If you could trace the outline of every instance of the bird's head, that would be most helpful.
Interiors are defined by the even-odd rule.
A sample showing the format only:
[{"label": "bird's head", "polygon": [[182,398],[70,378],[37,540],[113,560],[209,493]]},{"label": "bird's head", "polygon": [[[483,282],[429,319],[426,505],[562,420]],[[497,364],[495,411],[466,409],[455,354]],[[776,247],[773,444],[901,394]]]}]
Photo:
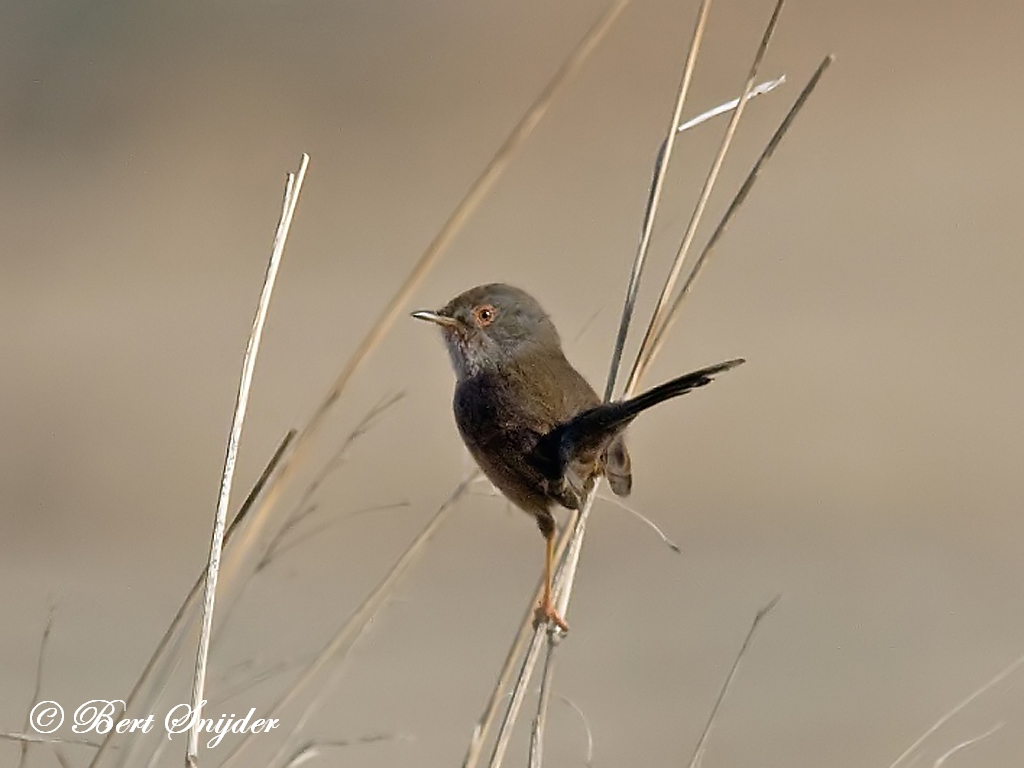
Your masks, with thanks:
[{"label": "bird's head", "polygon": [[560,350],[560,340],[553,323],[537,301],[523,290],[508,285],[495,283],[472,288],[457,296],[441,309],[436,311],[419,311],[412,313],[413,317],[435,323],[440,326],[458,379],[462,380],[482,372],[498,370],[525,354],[546,349]]}]

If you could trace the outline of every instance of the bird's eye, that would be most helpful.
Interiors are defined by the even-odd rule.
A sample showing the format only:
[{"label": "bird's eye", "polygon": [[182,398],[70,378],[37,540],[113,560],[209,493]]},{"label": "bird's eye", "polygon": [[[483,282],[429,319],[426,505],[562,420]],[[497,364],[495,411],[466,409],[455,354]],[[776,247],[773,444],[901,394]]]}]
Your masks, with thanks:
[{"label": "bird's eye", "polygon": [[478,326],[483,327],[489,325],[496,318],[497,310],[491,305],[482,305],[476,307],[473,311],[474,318],[476,319]]}]

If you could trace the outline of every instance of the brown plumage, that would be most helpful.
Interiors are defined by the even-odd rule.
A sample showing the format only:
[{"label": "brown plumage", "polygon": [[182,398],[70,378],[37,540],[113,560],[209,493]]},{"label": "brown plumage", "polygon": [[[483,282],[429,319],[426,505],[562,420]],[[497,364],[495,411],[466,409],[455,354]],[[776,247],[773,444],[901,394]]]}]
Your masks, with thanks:
[{"label": "brown plumage", "polygon": [[535,517],[547,544],[545,591],[538,614],[567,630],[565,623],[555,610],[550,589],[555,523],[551,510],[555,504],[579,510],[597,479],[603,474],[616,495],[629,495],[632,483],[631,463],[622,434],[625,428],[641,411],[710,382],[714,376],[744,362],[733,360],[682,376],[626,401],[602,403],[591,386],[565,358],[556,328],[536,300],[522,290],[503,284],[490,284],[467,290],[437,312],[419,311],[413,316],[440,324],[457,378],[453,404],[456,422],[465,444],[487,477],[512,502]]}]

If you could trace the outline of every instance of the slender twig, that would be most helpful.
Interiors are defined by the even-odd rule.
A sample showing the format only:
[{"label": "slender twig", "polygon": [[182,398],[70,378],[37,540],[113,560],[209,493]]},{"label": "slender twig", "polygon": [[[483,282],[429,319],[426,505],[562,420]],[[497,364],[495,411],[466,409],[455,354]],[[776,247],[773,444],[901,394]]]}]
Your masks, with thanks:
[{"label": "slender twig", "polygon": [[211,708],[216,709],[220,707],[226,702],[247,691],[291,669],[295,666],[294,662],[280,662],[260,671],[256,674],[237,682],[233,686],[223,691],[219,697],[210,704]]},{"label": "slender twig", "polygon": [[[339,375],[298,435],[258,507],[248,516],[247,524],[241,531],[232,556],[224,561],[221,576],[222,586],[246,584],[265,549],[261,548],[272,513],[285,485],[309,452],[310,442],[323,425],[330,410],[340,397],[351,378],[384,338],[412,294],[425,278],[447,246],[461,229],[518,150],[536,127],[557,95],[593,52],[629,1],[619,0],[591,29],[527,111],[456,207],[356,350],[346,363]],[[164,643],[150,663],[167,662],[164,666],[177,664],[177,654],[168,662],[164,657],[169,645]],[[99,768],[99,755],[89,768]]]},{"label": "slender twig", "polygon": [[[653,358],[650,346],[654,330],[660,325],[660,317],[667,309],[666,305],[699,222],[746,103],[753,88],[759,66],[775,28],[784,0],[778,0],[752,64],[743,93],[731,118],[718,153],[712,165],[672,268],[665,283],[624,391],[625,398],[632,395],[638,383],[640,369]],[[538,628],[528,651],[497,741],[491,762],[491,768],[500,768],[525,687],[531,676],[539,654],[540,627]],[[560,614],[565,616],[571,595],[591,504],[601,482],[597,482],[594,486],[580,513],[565,559],[564,583],[559,579],[556,600]],[[613,353],[613,361],[609,373],[606,399],[610,398],[619,358]],[[624,317],[632,314],[631,298],[628,290]],[[616,347],[622,346],[623,338],[616,341]],[[549,643],[555,642],[553,633],[549,638]],[[629,325],[626,319],[622,325]]]},{"label": "slender twig", "polygon": [[[352,614],[282,696],[270,708],[264,717],[273,717],[290,704],[315,681],[319,681],[319,688],[296,721],[285,742],[270,763],[271,767],[282,765],[294,751],[296,738],[301,729],[322,703],[324,694],[333,686],[338,672],[352,647],[390,597],[402,577],[454,508],[457,502],[476,477],[476,472],[458,485],[394,564],[381,582]],[[221,768],[226,768],[236,763],[250,740],[251,733],[245,735],[221,764]]]},{"label": "slender twig", "polygon": [[218,579],[235,466],[260,342],[277,274],[309,161],[309,156],[303,153],[298,173],[288,175],[282,213],[275,237],[272,252],[243,361],[242,372],[228,441],[206,576],[200,636],[197,653],[191,703],[195,723],[190,730],[186,754],[186,765],[196,768],[199,739],[199,718],[203,707],[209,648]]},{"label": "slender twig", "polygon": [[652,349],[656,355],[666,335],[676,320],[683,301],[689,293],[713,249],[721,238],[735,214],[746,199],[767,160],[771,157],[815,88],[825,71],[835,58],[828,54],[819,65],[753,166],[703,249],[673,302],[664,323],[657,331]]},{"label": "slender twig", "polygon": [[975,700],[1008,677],[1024,664],[1024,654],[1006,666],[987,682],[974,691],[943,715],[890,764],[889,768],[896,768],[922,745],[927,739],[947,722],[968,706]]},{"label": "slender twig", "polygon": [[[704,112],[686,121],[679,125],[678,131],[682,132],[693,128],[718,116],[736,110],[741,100],[736,98]],[[751,90],[748,100],[770,92],[786,82],[786,75],[784,74],[777,78],[760,83]]]},{"label": "slender twig", "polygon": [[224,562],[223,582],[234,584],[235,591],[249,580],[261,555],[261,544],[267,540],[266,530],[270,524],[274,506],[284,487],[310,452],[312,439],[322,427],[328,414],[356,373],[385,337],[409,300],[447,247],[482,201],[519,149],[537,126],[555,99],[604,38],[630,0],[617,0],[588,32],[531,105],[456,207],[346,363],[335,381],[296,438],[294,446],[259,508],[253,512],[235,548],[237,555]]},{"label": "slender twig", "polygon": [[101,746],[99,742],[83,738],[63,738],[23,733],[16,733],[0,732],[0,740],[12,741],[14,742],[38,744],[74,744],[92,747],[97,749]]},{"label": "slender twig", "polygon": [[634,392],[641,374],[650,362],[655,334],[663,322],[668,309],[668,302],[672,294],[725,158],[754,85],[759,67],[775,29],[784,1],[778,0],[755,55],[739,102],[732,114],[716,156],[708,173],[666,281],[657,302],[625,388],[626,397]]},{"label": "slender twig", "polygon": [[699,738],[688,768],[697,768],[701,762],[710,734],[718,713],[726,697],[739,668],[740,664],[752,641],[758,627],[761,622],[779,602],[781,595],[777,595],[767,604],[757,612],[740,649],[721,688],[704,728]]},{"label": "slender twig", "polygon": [[[512,696],[504,692],[511,681],[515,666],[530,636],[535,616],[535,607],[542,594],[543,578],[538,583],[530,603],[525,611],[518,630],[511,644],[496,681],[482,714],[474,728],[470,743],[463,761],[463,768],[475,768],[482,754],[484,746],[496,719],[500,705]],[[571,538],[576,512],[560,537],[556,546],[555,556],[556,562],[560,562]]]},{"label": "slender twig", "polygon": [[[133,711],[151,712],[162,682],[168,678],[180,657],[178,651],[185,634],[185,627],[190,623],[205,577],[205,569],[197,577],[191,589],[178,609],[132,688],[126,700],[125,715]],[[296,434],[294,429],[288,431],[277,447],[225,534],[225,549],[229,547],[236,532],[277,467]],[[116,731],[112,728],[104,738],[99,750],[90,764],[90,768],[94,768],[115,741]],[[161,681],[156,685],[150,685],[154,680]]]},{"label": "slender twig", "polygon": [[702,0],[683,71],[671,120],[656,160],[652,183],[641,230],[641,236],[630,274],[620,323],[612,354],[604,395],[606,401],[611,400],[637,298],[665,178],[676,138],[679,132],[678,128],[707,20],[711,0]]},{"label": "slender twig", "polygon": [[388,734],[376,734],[369,736],[347,740],[317,741],[310,741],[298,748],[286,764],[284,768],[295,768],[322,755],[326,749],[343,748],[352,746],[394,741],[404,737]]},{"label": "slender twig", "polygon": [[339,515],[317,526],[311,528],[289,540],[279,543],[275,549],[268,551],[261,563],[261,569],[269,565],[276,559],[286,552],[317,536],[326,530],[341,522],[350,520],[361,515],[388,510],[410,508],[409,501],[401,501],[388,504],[377,505],[355,511],[345,515]]},{"label": "slender twig", "polygon": [[263,555],[257,563],[255,570],[260,571],[268,564],[286,536],[292,530],[304,519],[316,511],[317,506],[309,502],[330,475],[343,465],[348,453],[356,442],[369,431],[385,412],[404,398],[406,392],[400,391],[381,400],[358,422],[332,456],[310,482],[293,508],[284,525],[279,528],[266,546]]},{"label": "slender twig", "polygon": [[[500,725],[489,763],[490,768],[500,768],[502,763],[531,678],[539,657],[542,644],[546,635],[554,642],[554,634],[548,634],[548,626],[538,623],[534,629],[517,677],[513,685],[507,708]],[[557,611],[566,617],[574,570],[577,566],[587,519],[594,497],[593,491],[585,500],[583,507],[568,526],[563,538],[568,538],[568,545],[560,558],[553,581]]]},{"label": "slender twig", "polygon": [[1004,726],[1005,722],[1000,722],[981,735],[971,738],[956,745],[950,749],[938,758],[933,765],[933,768],[941,768],[949,758],[958,752],[983,740],[988,738],[994,734]]},{"label": "slender twig", "polygon": [[[31,724],[31,713],[39,699],[41,691],[43,672],[47,647],[51,633],[55,607],[51,605],[40,641],[33,692],[28,709],[26,713],[22,730],[27,733]],[[27,758],[30,741],[21,741],[18,768],[23,768]]]},{"label": "slender twig", "polygon": [[556,631],[549,627],[549,635],[552,639],[547,645],[540,692],[537,715],[534,719],[530,743],[529,768],[542,768],[543,758],[543,746],[547,715],[551,694],[554,659],[554,650],[557,646],[558,641],[554,636]]},{"label": "slender twig", "polygon": [[618,497],[600,494],[597,499],[610,503],[638,519],[653,531],[661,540],[665,545],[678,554],[682,552],[680,546],[667,536],[661,528],[649,518],[634,508],[626,504]]},{"label": "slender twig", "polygon": [[585,768],[591,768],[593,762],[594,750],[594,740],[593,733],[588,718],[581,708],[572,700],[565,696],[559,696],[559,699],[565,703],[577,713],[583,724],[585,731],[587,741],[586,756],[584,763]]},{"label": "slender twig", "polygon": [[[653,181],[642,228],[641,243],[635,256],[623,309],[623,314],[606,385],[606,400],[611,396],[635,303],[665,172],[664,149],[673,145],[679,118],[703,33],[709,2],[705,0],[701,6],[689,50],[672,123],[656,164]],[[516,661],[526,644],[530,634],[534,614],[532,602],[524,616],[483,712],[474,729],[462,768],[476,768],[483,751],[483,747],[496,720],[499,707],[505,698],[504,691],[511,681]],[[534,628],[532,641],[521,666],[518,679],[510,697],[490,761],[491,766],[499,765],[509,736],[521,704],[521,699],[529,680],[542,635],[542,629]],[[561,574],[566,552],[582,517],[588,513],[592,499],[588,499],[582,513],[575,513],[559,540],[556,557],[559,564],[557,574]]]}]

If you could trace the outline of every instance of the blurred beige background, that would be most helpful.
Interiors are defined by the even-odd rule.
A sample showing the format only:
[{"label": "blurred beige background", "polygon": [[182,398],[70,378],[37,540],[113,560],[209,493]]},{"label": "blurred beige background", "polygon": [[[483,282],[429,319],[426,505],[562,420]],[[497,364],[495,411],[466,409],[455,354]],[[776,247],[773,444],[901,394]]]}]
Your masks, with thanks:
[{"label": "blurred beige background", "polygon": [[[1023,652],[1020,453],[1024,449],[1022,265],[1020,3],[791,2],[762,70],[791,84],[751,104],[710,214],[718,214],[809,73],[827,51],[839,56],[707,268],[650,381],[735,355],[749,365],[632,428],[636,504],[683,546],[677,557],[640,524],[604,502],[596,507],[555,686],[586,712],[595,735],[595,766],[684,765],[754,611],[777,592],[785,597],[757,638],[714,733],[704,765],[885,767],[941,714]],[[50,602],[58,604],[41,696],[72,706],[89,698],[123,698],[204,561],[240,362],[280,203],[284,174],[305,150],[313,157],[268,323],[241,453],[236,497],[241,499],[286,428],[304,422],[406,272],[527,105],[605,6],[603,2],[151,2],[42,0],[0,3],[0,499],[0,730],[19,730],[31,698],[37,649]],[[551,311],[579,368],[602,381],[652,166],[692,27],[696,3],[635,0],[419,292],[415,305],[434,307],[471,284],[501,279],[530,289]],[[318,522],[403,500],[409,506],[343,520],[283,555],[254,582],[214,652],[213,689],[277,664],[306,660],[363,598],[468,468],[449,410],[453,375],[434,331],[403,320],[345,395],[317,445],[322,462],[383,393],[407,392],[318,493]],[[480,487],[439,534],[356,653],[310,736],[409,735],[410,739],[331,752],[324,765],[456,766],[540,569],[542,545],[532,522]],[[688,115],[737,95],[771,3],[720,0],[713,8]],[[950,759],[961,765],[1017,766],[1024,743],[1024,699],[1019,675],[993,690],[926,743],[920,766],[1002,721],[1002,731]],[[648,308],[725,124],[722,120],[686,135],[672,173],[643,298]],[[550,765],[581,765],[586,741],[577,714],[555,703],[548,747]],[[288,675],[236,696],[234,708],[264,707]],[[0,763],[16,765],[18,747],[0,744]],[[523,741],[517,740],[509,764],[524,765]],[[39,749],[29,765],[55,764]],[[78,765],[90,752],[68,748]]]}]

